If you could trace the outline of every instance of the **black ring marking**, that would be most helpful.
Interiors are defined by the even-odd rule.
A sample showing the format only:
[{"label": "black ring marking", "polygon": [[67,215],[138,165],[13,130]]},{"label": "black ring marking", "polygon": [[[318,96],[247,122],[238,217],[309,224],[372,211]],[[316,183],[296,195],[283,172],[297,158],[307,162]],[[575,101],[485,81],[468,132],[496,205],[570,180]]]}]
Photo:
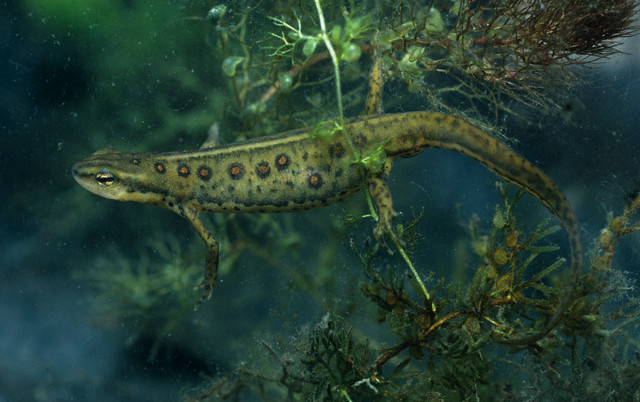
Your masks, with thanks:
[{"label": "black ring marking", "polygon": [[156,172],[161,173],[159,174],[164,174],[166,173],[166,169],[165,165],[159,162],[156,162],[154,165]]},{"label": "black ring marking", "polygon": [[211,178],[211,169],[207,166],[203,166],[198,167],[198,171],[197,173],[199,178],[204,181],[209,181]]},{"label": "black ring marking", "polygon": [[340,143],[337,143],[330,145],[330,150],[329,152],[331,157],[340,158],[345,155],[345,151],[343,145]]},{"label": "black ring marking", "polygon": [[308,181],[309,186],[314,189],[318,189],[323,185],[323,181],[322,176],[318,173],[314,173],[309,176]]},{"label": "black ring marking", "polygon": [[360,134],[355,135],[352,140],[354,145],[358,147],[361,147],[367,144],[367,138],[364,134],[360,133]]},{"label": "black ring marking", "polygon": [[268,177],[270,174],[270,167],[268,163],[269,162],[263,161],[259,163],[258,163],[256,167],[256,173],[258,177],[263,179]]}]

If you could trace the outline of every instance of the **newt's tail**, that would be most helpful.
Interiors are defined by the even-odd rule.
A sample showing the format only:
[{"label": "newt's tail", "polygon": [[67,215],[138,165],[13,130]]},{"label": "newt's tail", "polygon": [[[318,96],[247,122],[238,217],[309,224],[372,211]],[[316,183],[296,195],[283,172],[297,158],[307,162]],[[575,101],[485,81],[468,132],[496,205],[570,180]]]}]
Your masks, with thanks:
[{"label": "newt's tail", "polygon": [[468,156],[480,162],[501,178],[522,188],[538,199],[541,203],[559,219],[568,235],[571,249],[571,263],[572,285],[566,292],[560,305],[544,328],[534,335],[503,340],[501,343],[516,345],[527,345],[539,340],[555,327],[570,304],[574,291],[582,270],[582,246],[578,220],[570,203],[557,185],[539,169],[500,141],[478,128],[456,117],[438,113],[424,112],[415,112],[401,115],[386,115],[378,119],[389,119],[385,127],[396,134],[385,149],[389,158],[412,156],[429,147],[448,149]]}]

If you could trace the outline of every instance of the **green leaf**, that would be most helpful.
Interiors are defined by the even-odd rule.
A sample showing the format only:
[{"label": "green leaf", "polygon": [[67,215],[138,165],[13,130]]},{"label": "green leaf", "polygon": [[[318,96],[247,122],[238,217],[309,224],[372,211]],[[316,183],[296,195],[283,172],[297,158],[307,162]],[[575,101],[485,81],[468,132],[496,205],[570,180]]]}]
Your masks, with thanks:
[{"label": "green leaf", "polygon": [[516,286],[516,290],[521,290],[529,287],[539,282],[544,278],[553,272],[566,262],[566,259],[560,258],[555,262],[548,267],[534,275],[528,280]]}]

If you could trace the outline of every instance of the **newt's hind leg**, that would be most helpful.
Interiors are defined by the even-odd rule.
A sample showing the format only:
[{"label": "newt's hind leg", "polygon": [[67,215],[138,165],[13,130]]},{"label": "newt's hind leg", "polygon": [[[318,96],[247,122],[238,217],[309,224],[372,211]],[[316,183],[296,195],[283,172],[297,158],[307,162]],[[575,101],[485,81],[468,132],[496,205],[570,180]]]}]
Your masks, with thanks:
[{"label": "newt's hind leg", "polygon": [[383,67],[381,59],[375,50],[375,60],[369,76],[369,92],[367,96],[365,107],[365,115],[371,115],[383,113],[383,108],[382,99],[384,83],[383,74]]},{"label": "newt's hind leg", "polygon": [[[378,213],[378,221],[374,229],[374,236],[378,242],[390,251],[384,241],[384,236],[388,234],[394,237],[396,236],[392,228],[392,221],[396,214],[393,208],[391,194],[386,181],[387,176],[391,168],[392,161],[387,158],[380,172],[374,173],[367,170],[366,175],[366,180],[370,196],[374,203]],[[374,47],[374,62],[369,77],[369,92],[366,100],[365,109],[365,114],[370,115],[383,113],[382,98],[384,83],[382,66],[382,61],[375,46]]]},{"label": "newt's hind leg", "polygon": [[374,229],[374,236],[379,243],[386,247],[384,240],[384,235],[389,235],[397,239],[395,232],[393,231],[392,224],[393,219],[396,215],[393,205],[391,193],[387,184],[386,179],[392,163],[389,159],[384,164],[382,170],[377,173],[367,172],[366,180],[370,196],[376,207],[378,214],[378,221]]}]

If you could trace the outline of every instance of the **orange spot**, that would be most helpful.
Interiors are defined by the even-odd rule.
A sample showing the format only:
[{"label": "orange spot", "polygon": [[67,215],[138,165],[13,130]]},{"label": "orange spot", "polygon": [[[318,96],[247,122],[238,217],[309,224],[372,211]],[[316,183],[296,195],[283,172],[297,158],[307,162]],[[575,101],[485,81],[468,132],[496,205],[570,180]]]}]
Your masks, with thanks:
[{"label": "orange spot", "polygon": [[364,135],[360,134],[361,135],[356,136],[353,140],[354,145],[360,146],[366,143],[366,138]]},{"label": "orange spot", "polygon": [[188,172],[188,169],[186,167],[182,167],[180,170],[180,173],[185,174],[189,173]]},{"label": "orange spot", "polygon": [[267,162],[263,161],[256,166],[256,172],[259,178],[267,178],[270,172],[270,168]]},{"label": "orange spot", "polygon": [[198,169],[198,175],[200,179],[204,181],[208,181],[210,178],[210,168],[209,168],[206,166],[200,166]]},{"label": "orange spot", "polygon": [[331,149],[331,153],[335,156],[337,157],[341,157],[344,153],[344,149],[341,144],[334,144]]},{"label": "orange spot", "polygon": [[317,189],[321,187],[323,183],[322,177],[318,174],[314,174],[308,177],[308,183],[311,188]]},{"label": "orange spot", "polygon": [[231,174],[234,175],[238,175],[240,172],[240,168],[237,166],[233,166],[231,169]]},{"label": "orange spot", "polygon": [[288,167],[290,163],[290,160],[287,154],[283,153],[280,154],[275,157],[275,163],[278,170],[282,171]]}]

